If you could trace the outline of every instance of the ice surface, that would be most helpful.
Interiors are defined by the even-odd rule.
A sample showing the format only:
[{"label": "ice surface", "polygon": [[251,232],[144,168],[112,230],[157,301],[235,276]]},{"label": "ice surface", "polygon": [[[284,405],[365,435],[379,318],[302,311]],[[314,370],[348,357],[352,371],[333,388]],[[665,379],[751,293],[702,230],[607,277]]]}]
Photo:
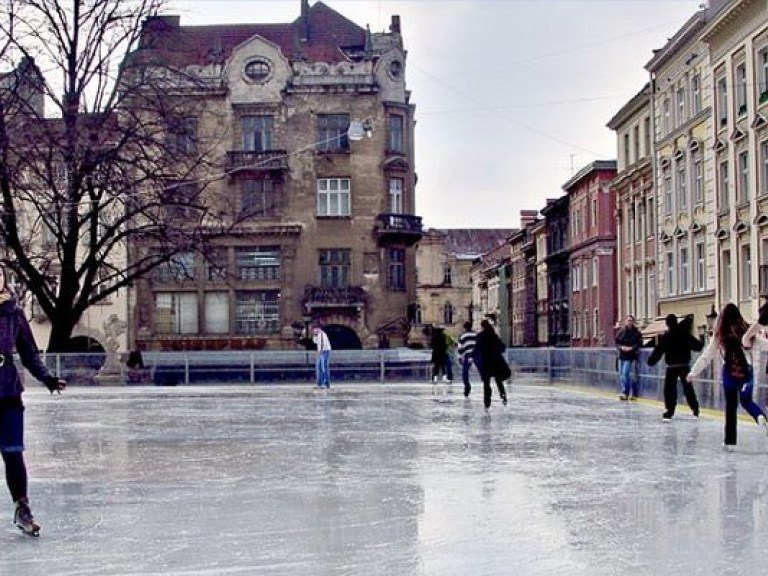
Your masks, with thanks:
[{"label": "ice surface", "polygon": [[319,394],[308,386],[135,388],[71,388],[59,397],[37,387],[26,392],[27,454],[33,510],[43,527],[40,539],[25,537],[12,526],[10,497],[0,509],[0,574],[53,575],[252,575],[459,576],[764,574],[768,556],[768,446],[758,427],[744,420],[739,426],[739,444],[734,454],[722,451],[722,418],[714,413],[695,422],[682,405],[672,423],[661,422],[661,407],[655,402],[626,403],[595,393],[544,386],[513,385],[507,409],[496,402],[486,418],[477,386],[468,402],[455,385],[453,393],[433,396],[429,385],[347,384]]}]

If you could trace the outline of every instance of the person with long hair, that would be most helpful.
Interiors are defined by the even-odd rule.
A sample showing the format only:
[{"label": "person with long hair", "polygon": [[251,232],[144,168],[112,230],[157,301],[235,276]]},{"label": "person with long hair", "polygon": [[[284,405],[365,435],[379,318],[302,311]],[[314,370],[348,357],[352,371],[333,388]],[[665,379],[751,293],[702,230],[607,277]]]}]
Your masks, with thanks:
[{"label": "person with long hair", "polygon": [[504,357],[506,347],[495,331],[489,320],[485,319],[481,321],[481,330],[477,335],[473,352],[473,360],[480,374],[483,383],[484,397],[484,406],[487,412],[491,405],[492,393],[490,382],[493,377],[496,381],[498,392],[503,404],[507,406],[507,393],[503,382],[511,377],[511,371]]},{"label": "person with long hair", "polygon": [[[713,360],[718,359],[722,362],[721,372],[725,402],[724,448],[730,451],[737,442],[737,408],[739,403],[764,430],[768,433],[768,421],[764,412],[753,400],[754,374],[752,364],[752,352],[757,346],[745,347],[743,339],[749,327],[737,306],[733,302],[724,306],[719,315],[716,327],[709,343],[692,367],[687,377],[688,382],[692,383]],[[755,336],[752,340],[753,344],[768,348],[765,339]]]}]

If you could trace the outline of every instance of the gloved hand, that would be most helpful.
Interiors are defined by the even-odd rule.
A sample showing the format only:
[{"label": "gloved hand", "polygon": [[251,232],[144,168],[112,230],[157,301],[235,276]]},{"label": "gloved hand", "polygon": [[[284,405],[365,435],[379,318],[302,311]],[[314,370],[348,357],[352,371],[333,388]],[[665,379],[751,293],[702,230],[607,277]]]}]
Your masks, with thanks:
[{"label": "gloved hand", "polygon": [[51,394],[55,391],[59,393],[66,388],[66,381],[65,381],[54,376],[48,376],[44,382],[46,386]]}]

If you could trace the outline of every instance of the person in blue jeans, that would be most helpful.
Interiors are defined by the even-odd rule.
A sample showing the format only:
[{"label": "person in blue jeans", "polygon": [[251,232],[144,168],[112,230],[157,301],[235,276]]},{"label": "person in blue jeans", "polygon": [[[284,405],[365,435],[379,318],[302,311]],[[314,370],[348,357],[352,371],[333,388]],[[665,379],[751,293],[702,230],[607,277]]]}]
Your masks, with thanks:
[{"label": "person in blue jeans", "polygon": [[737,442],[737,410],[739,402],[762,429],[768,433],[768,420],[762,409],[753,401],[754,373],[752,366],[752,350],[768,349],[768,341],[758,333],[745,338],[749,327],[736,305],[729,303],[722,310],[718,317],[717,326],[709,343],[692,367],[687,379],[692,383],[712,361],[718,358],[723,361],[721,372],[725,402],[724,448],[730,451]]},{"label": "person in blue jeans", "polygon": [[636,374],[637,370],[636,365],[638,357],[638,351],[642,344],[642,334],[635,325],[635,319],[633,315],[628,315],[625,320],[624,328],[617,335],[615,341],[619,356],[619,370],[621,390],[620,400],[635,400],[639,395],[639,383]]},{"label": "person in blue jeans", "polygon": [[330,389],[330,378],[329,365],[331,346],[328,335],[318,326],[313,329],[313,341],[316,347],[317,352],[316,365],[316,381],[318,388]]}]

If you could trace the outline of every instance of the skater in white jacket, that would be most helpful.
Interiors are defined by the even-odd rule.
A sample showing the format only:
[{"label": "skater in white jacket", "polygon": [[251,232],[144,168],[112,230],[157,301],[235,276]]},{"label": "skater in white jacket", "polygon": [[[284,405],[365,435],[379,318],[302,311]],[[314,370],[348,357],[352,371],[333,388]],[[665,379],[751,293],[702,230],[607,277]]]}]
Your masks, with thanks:
[{"label": "skater in white jacket", "polygon": [[737,408],[739,403],[764,430],[768,431],[768,421],[764,412],[753,400],[754,374],[752,366],[752,356],[755,351],[768,348],[768,340],[758,335],[754,335],[749,342],[744,343],[744,337],[747,332],[748,326],[737,306],[731,303],[724,306],[718,317],[717,325],[709,343],[692,367],[687,377],[689,382],[693,382],[707,366],[717,359],[722,365],[721,371],[725,402],[725,415],[724,446],[727,451],[737,444]]}]

